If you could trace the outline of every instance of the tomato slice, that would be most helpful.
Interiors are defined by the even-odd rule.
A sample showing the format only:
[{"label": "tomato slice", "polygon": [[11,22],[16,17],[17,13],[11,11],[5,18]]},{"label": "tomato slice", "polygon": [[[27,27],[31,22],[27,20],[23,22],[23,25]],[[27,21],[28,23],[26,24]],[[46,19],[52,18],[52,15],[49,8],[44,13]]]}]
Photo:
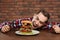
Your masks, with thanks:
[{"label": "tomato slice", "polygon": [[22,32],[27,32],[27,30],[22,30]]}]

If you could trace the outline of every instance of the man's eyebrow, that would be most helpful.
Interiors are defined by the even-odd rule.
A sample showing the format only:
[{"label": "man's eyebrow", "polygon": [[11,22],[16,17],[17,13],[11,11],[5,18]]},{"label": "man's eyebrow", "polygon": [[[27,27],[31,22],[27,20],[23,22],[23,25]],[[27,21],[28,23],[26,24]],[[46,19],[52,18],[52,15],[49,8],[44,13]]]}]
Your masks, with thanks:
[{"label": "man's eyebrow", "polygon": [[[39,20],[38,16],[37,15],[37,20]],[[41,22],[42,22],[42,21],[41,20]]]}]

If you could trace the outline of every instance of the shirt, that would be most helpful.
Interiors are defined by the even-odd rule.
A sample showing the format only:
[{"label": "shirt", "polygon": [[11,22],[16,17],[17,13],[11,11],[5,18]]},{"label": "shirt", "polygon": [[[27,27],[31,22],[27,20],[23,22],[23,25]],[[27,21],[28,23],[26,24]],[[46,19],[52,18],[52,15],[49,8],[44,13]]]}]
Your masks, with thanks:
[{"label": "shirt", "polygon": [[0,30],[4,25],[8,25],[12,28],[16,28],[21,27],[22,24],[21,23],[22,20],[27,20],[32,21],[32,18],[23,18],[19,19],[11,21],[6,21],[2,23],[0,23]]},{"label": "shirt", "polygon": [[[7,22],[7,21],[0,24],[0,30],[4,25],[8,25],[12,28],[17,28],[21,27],[22,24],[21,23],[22,20],[27,20],[32,21],[32,18],[23,18],[15,20],[14,20],[10,22]],[[41,29],[51,29],[53,27],[51,26],[55,24],[58,25],[60,28],[60,23],[54,22],[48,22],[47,25],[46,25]]]}]

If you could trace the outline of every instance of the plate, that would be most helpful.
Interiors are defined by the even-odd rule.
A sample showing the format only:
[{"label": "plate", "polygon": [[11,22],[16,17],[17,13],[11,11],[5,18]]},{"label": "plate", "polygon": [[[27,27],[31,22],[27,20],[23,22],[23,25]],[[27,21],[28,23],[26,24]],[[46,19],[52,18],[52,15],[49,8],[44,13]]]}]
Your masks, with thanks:
[{"label": "plate", "polygon": [[36,30],[32,30],[32,32],[24,32],[16,31],[15,34],[22,35],[36,35],[40,33],[40,32]]}]

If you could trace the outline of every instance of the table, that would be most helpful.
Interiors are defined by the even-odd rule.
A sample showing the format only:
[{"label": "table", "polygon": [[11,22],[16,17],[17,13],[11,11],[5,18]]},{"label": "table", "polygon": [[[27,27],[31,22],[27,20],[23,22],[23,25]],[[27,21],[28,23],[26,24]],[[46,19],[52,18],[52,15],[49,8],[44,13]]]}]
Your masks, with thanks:
[{"label": "table", "polygon": [[38,35],[32,36],[19,36],[13,33],[16,31],[11,31],[7,33],[4,33],[0,32],[0,40],[60,40],[60,34],[53,34],[49,32],[44,31],[40,31],[42,32]]}]

